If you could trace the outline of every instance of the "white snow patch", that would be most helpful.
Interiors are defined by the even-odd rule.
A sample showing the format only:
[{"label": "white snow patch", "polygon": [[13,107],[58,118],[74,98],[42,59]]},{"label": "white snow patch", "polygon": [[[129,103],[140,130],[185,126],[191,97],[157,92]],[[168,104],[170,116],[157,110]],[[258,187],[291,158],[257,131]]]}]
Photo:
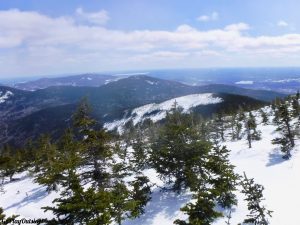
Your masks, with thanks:
[{"label": "white snow patch", "polygon": [[145,81],[151,85],[158,84],[156,82],[152,82],[152,81],[147,80]]},{"label": "white snow patch", "polygon": [[154,103],[145,105],[134,109],[129,117],[120,120],[116,120],[110,123],[104,123],[104,127],[109,130],[112,130],[117,128],[120,133],[122,133],[123,127],[129,120],[132,120],[134,125],[146,119],[151,119],[154,123],[165,118],[167,110],[169,112],[176,101],[178,107],[182,107],[184,113],[188,113],[191,108],[201,105],[205,105],[221,103],[223,100],[218,97],[214,97],[212,93],[205,93],[203,94],[195,94],[174,98],[158,104]]},{"label": "white snow patch", "polygon": [[253,81],[237,81],[239,82],[235,82],[235,84],[246,85],[251,85],[255,82]]},{"label": "white snow patch", "polygon": [[5,101],[9,99],[9,97],[13,96],[14,94],[10,91],[6,91],[6,93],[2,95],[2,93],[4,92],[0,91],[0,104],[5,102]]}]

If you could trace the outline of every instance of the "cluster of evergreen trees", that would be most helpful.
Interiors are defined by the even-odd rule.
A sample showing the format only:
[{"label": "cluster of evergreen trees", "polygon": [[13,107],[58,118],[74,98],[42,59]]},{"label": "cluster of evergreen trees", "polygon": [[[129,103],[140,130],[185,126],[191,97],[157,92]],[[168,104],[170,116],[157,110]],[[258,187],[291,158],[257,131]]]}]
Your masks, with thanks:
[{"label": "cluster of evergreen trees", "polygon": [[[133,132],[127,132],[123,135],[129,140],[128,145],[133,147],[132,152],[134,164],[140,169],[149,168],[154,168],[164,182],[164,190],[174,192],[180,194],[188,190],[192,193],[192,201],[181,209],[188,217],[188,220],[178,220],[174,221],[175,224],[184,225],[206,225],[210,224],[218,218],[225,216],[223,212],[216,210],[216,208],[223,208],[227,212],[231,213],[232,208],[237,204],[236,193],[239,185],[246,195],[246,199],[252,206],[256,201],[259,205],[255,208],[249,207],[249,218],[245,218],[245,223],[251,218],[255,218],[256,214],[263,215],[265,219],[262,223],[259,217],[253,221],[257,224],[268,224],[267,219],[271,214],[261,210],[265,208],[260,203],[263,199],[262,197],[250,199],[249,196],[255,195],[257,191],[262,194],[261,185],[254,184],[253,179],[251,185],[244,185],[248,180],[239,175],[234,172],[234,167],[229,161],[229,151],[225,146],[221,146],[220,143],[229,137],[233,140],[239,140],[246,136],[245,139],[249,141],[260,139],[260,132],[257,128],[257,123],[255,118],[251,112],[244,112],[241,108],[236,114],[228,116],[221,113],[215,116],[213,120],[208,121],[194,114],[183,114],[181,108],[177,106],[175,102],[171,111],[167,113],[165,121],[161,124],[152,124],[147,121],[147,125],[139,125],[134,129],[128,129]],[[246,128],[248,124],[248,131]]]},{"label": "cluster of evergreen trees", "polygon": [[280,148],[283,153],[283,158],[288,159],[291,157],[291,151],[295,145],[295,138],[298,132],[299,128],[300,110],[299,101],[300,96],[299,92],[294,96],[290,96],[286,99],[278,99],[272,103],[272,107],[274,114],[273,122],[277,127],[276,131],[278,132],[280,136],[272,140],[272,143],[280,146]]},{"label": "cluster of evergreen trees", "polygon": [[[175,220],[174,224],[185,225],[210,225],[217,217],[228,216],[227,224],[230,224],[230,214],[233,207],[237,205],[236,193],[240,187],[245,195],[245,199],[248,203],[249,214],[244,223],[268,225],[268,217],[272,214],[262,205],[263,197],[263,186],[254,183],[253,179],[238,175],[234,171],[234,167],[229,160],[229,150],[219,143],[226,140],[246,140],[250,149],[255,141],[261,139],[261,133],[257,128],[258,123],[253,113],[242,108],[228,116],[220,112],[210,120],[206,120],[194,114],[183,114],[182,109],[175,104],[162,124],[153,124],[150,120],[136,126],[131,123],[127,123],[127,128],[121,137],[110,134],[97,125],[96,121],[91,118],[88,104],[84,100],[73,117],[73,127],[65,131],[64,135],[55,141],[45,135],[40,137],[38,141],[31,142],[22,150],[16,150],[6,147],[0,153],[0,177],[12,179],[15,173],[26,170],[30,171],[36,182],[47,187],[47,191],[60,191],[60,197],[54,200],[54,206],[45,207],[44,211],[52,211],[55,216],[48,224],[110,224],[114,222],[120,225],[123,220],[138,217],[144,213],[144,208],[151,198],[151,189],[152,185],[147,177],[141,172],[148,167],[154,169],[163,181],[165,191],[171,191],[180,194],[188,190],[192,193],[192,201],[185,205],[181,210],[188,216],[188,220]],[[295,102],[298,95],[291,101],[281,101],[273,104],[274,122],[282,134],[281,138],[274,140],[274,144],[281,144],[283,152],[290,158],[290,150],[294,145],[295,129],[291,123],[292,119],[299,116],[300,106]],[[270,114],[260,109],[262,124],[268,124]],[[218,208],[223,208],[229,215],[224,215]]]}]

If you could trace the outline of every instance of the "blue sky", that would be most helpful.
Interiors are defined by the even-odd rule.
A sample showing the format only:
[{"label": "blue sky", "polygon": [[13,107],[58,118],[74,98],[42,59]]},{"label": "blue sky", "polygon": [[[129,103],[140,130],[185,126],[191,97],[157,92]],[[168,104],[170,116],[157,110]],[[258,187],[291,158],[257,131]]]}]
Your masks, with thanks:
[{"label": "blue sky", "polygon": [[300,0],[242,0],[146,0],[42,0],[1,0],[0,5],[0,78],[19,76],[91,72],[131,70],[142,70],[166,68],[236,67],[289,66],[300,66],[300,15],[298,11],[300,4]]}]

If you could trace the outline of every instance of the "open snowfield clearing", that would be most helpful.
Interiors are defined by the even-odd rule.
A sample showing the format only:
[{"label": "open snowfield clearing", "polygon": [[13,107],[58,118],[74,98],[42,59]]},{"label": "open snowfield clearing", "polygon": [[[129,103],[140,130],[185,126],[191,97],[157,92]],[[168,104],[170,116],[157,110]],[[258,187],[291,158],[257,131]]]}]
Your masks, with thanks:
[{"label": "open snowfield clearing", "polygon": [[206,93],[202,94],[193,94],[171,99],[158,104],[154,103],[145,105],[134,109],[129,117],[119,120],[114,121],[110,123],[106,123],[104,126],[106,129],[111,130],[118,128],[121,132],[123,126],[130,120],[132,120],[134,125],[146,119],[150,119],[154,122],[161,120],[166,117],[166,112],[172,109],[176,101],[177,106],[182,108],[184,113],[187,113],[191,109],[200,105],[204,105],[215,104],[221,103],[223,101],[220,97],[216,97],[211,93]]},{"label": "open snowfield clearing", "polygon": [[[292,152],[292,158],[286,161],[281,158],[281,154],[275,146],[271,144],[271,140],[276,136],[275,127],[271,125],[259,125],[258,129],[262,131],[262,140],[253,142],[253,148],[249,150],[246,139],[234,142],[228,141],[224,143],[231,151],[231,161],[236,167],[236,171],[241,174],[245,171],[249,178],[254,178],[256,183],[262,184],[265,188],[264,192],[265,202],[267,209],[274,211],[270,220],[270,225],[300,225],[300,219],[299,213],[300,205],[300,160],[299,141],[296,142],[296,148]],[[41,207],[51,205],[52,200],[60,194],[54,192],[49,195],[44,188],[32,182],[32,178],[23,173],[18,175],[21,180],[10,183],[4,185],[5,194],[0,194],[0,205],[8,215],[17,214],[21,217],[34,218],[51,218],[51,214],[45,214]],[[179,196],[173,193],[162,192],[158,189],[154,189],[151,202],[147,205],[145,214],[136,220],[125,221],[123,225],[171,225],[176,218],[186,218],[179,210],[190,198],[189,194]],[[238,194],[239,205],[232,212],[231,224],[235,225],[243,221],[248,212],[244,200],[244,195]],[[145,170],[145,175],[149,176],[152,182],[162,185],[154,170]],[[225,224],[225,219],[219,219],[214,224],[221,225]]]}]

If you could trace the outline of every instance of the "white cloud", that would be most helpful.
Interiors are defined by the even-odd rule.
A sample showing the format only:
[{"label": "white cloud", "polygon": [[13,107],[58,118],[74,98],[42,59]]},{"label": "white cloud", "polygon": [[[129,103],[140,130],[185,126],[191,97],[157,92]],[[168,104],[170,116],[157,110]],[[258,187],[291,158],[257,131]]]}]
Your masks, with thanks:
[{"label": "white cloud", "polygon": [[84,11],[82,8],[77,8],[76,10],[76,14],[81,18],[93,24],[100,25],[104,25],[108,22],[110,18],[107,11],[103,10],[96,12],[89,13]]},{"label": "white cloud", "polygon": [[215,21],[219,19],[219,15],[217,11],[216,13],[215,11],[213,12],[209,15],[202,15],[197,18],[197,20],[202,22]]},{"label": "white cloud", "polygon": [[0,74],[8,74],[67,73],[82,71],[95,71],[119,69],[159,68],[165,66],[171,67],[226,66],[230,63],[237,66],[270,62],[271,65],[283,64],[294,62],[300,64],[300,33],[295,33],[273,36],[268,35],[252,36],[243,31],[250,29],[250,25],[243,23],[232,24],[218,29],[201,30],[186,24],[180,25],[174,30],[137,30],[127,31],[117,30],[84,22],[78,22],[77,17],[64,16],[58,17],[51,17],[32,11],[22,11],[14,9],[0,12],[0,61],[3,62],[0,68]]},{"label": "white cloud", "polygon": [[286,21],[282,20],[281,20],[277,22],[277,26],[282,27],[288,27],[289,25]]},{"label": "white cloud", "polygon": [[238,23],[236,24],[232,24],[225,27],[225,30],[230,31],[238,31],[249,30],[250,28],[251,27],[247,24],[243,23]]}]

